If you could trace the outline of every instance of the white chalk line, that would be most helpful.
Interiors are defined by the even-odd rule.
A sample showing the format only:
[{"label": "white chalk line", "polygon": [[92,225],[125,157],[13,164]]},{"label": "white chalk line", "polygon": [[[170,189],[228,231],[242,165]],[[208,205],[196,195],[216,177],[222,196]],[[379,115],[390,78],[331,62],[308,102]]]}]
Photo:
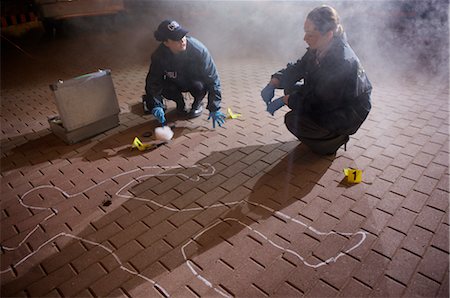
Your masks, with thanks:
[{"label": "white chalk line", "polygon": [[260,232],[250,226],[235,218],[229,218],[219,219],[213,224],[201,231],[182,246],[181,250],[186,263],[193,275],[201,281],[207,286],[215,290],[216,292],[225,297],[232,297],[232,296],[213,285],[209,281],[196,271],[193,264],[186,255],[185,248],[199,237],[219,224],[228,221],[234,221],[240,224],[254,233],[258,235],[271,245],[285,252],[293,255],[299,259],[304,265],[315,269],[328,264],[336,262],[340,257],[344,256],[359,247],[363,243],[367,236],[367,233],[363,231],[359,231],[355,233],[332,232],[321,232],[306,224],[281,212],[272,209],[264,205],[246,200],[247,203],[261,207],[283,217],[284,218],[306,227],[310,230],[319,235],[325,236],[332,235],[352,236],[357,235],[361,235],[360,241],[348,249],[343,252],[341,252],[337,255],[319,263],[313,264],[306,261],[306,259],[296,252],[290,249],[288,249],[276,243]]},{"label": "white chalk line", "polygon": [[[26,204],[24,201],[29,194],[41,189],[53,189],[59,191],[66,199],[75,197],[91,190],[107,182],[111,182],[116,178],[134,173],[140,171],[148,169],[186,169],[180,166],[161,167],[155,166],[146,166],[121,173],[106,179],[82,191],[76,193],[70,194],[56,186],[50,185],[43,185],[35,187],[24,193],[19,199],[19,203],[24,207],[28,209],[39,210],[50,210],[53,212],[45,218],[38,224],[20,241],[18,245],[11,247],[1,245],[2,249],[9,251],[13,251],[19,248],[35,233],[39,226],[58,214],[58,209],[51,207],[43,207]],[[121,269],[134,275],[138,276],[151,283],[163,293],[166,297],[170,296],[165,289],[153,280],[133,270],[126,268],[122,263],[120,259],[112,250],[101,244],[69,233],[62,232],[54,236],[46,241],[33,251],[8,268],[0,271],[1,274],[12,272],[14,268],[18,267],[40,251],[45,246],[53,242],[58,238],[64,236],[98,246],[111,253],[120,266]],[[116,193],[119,197],[128,198],[134,198],[132,197],[118,194],[128,186],[133,183],[137,183],[140,179],[144,179],[150,177],[179,176],[195,182],[200,180],[200,177],[205,176],[212,176],[215,172],[215,168],[206,163],[199,166],[200,165],[195,165],[189,168],[201,168],[202,173],[198,174],[194,179],[182,173],[166,174],[152,174],[140,175],[132,180],[123,187],[119,189]],[[202,167],[203,166],[209,167],[212,171],[208,173]],[[180,211],[178,209],[168,208],[169,210],[176,211]],[[160,204],[156,204],[163,208],[167,208]],[[155,203],[157,203],[152,200],[148,200]]]},{"label": "white chalk line", "polygon": [[[199,181],[201,177],[212,176],[215,172],[215,168],[211,165],[206,163],[199,166],[195,165],[189,168],[200,168],[202,172],[193,178],[181,173],[167,174],[149,174],[141,175],[133,179],[118,190],[114,195],[126,199],[132,199],[150,202],[158,207],[174,212],[185,212],[206,210],[212,208],[231,206],[246,203],[262,208],[285,219],[305,227],[317,234],[322,236],[335,235],[351,236],[356,235],[362,235],[361,240],[353,246],[343,252],[322,262],[315,264],[308,263],[301,255],[294,251],[283,247],[277,244],[262,233],[235,218],[230,218],[220,219],[215,223],[204,229],[184,244],[181,249],[186,264],[195,277],[224,297],[230,297],[230,295],[215,286],[208,280],[197,272],[194,268],[193,264],[187,257],[184,250],[186,246],[190,244],[202,235],[219,224],[226,221],[235,221],[259,236],[273,246],[287,253],[292,254],[302,261],[307,267],[317,268],[330,263],[335,262],[341,257],[354,250],[362,244],[366,238],[367,233],[363,231],[359,231],[355,233],[333,232],[322,232],[284,213],[275,210],[262,204],[247,200],[243,200],[226,203],[219,203],[206,206],[180,209],[161,204],[153,200],[138,197],[131,195],[121,194],[122,191],[141,180],[151,177],[156,177],[179,176],[195,182]],[[66,199],[75,197],[91,190],[107,182],[112,182],[116,178],[149,169],[188,169],[180,166],[170,166],[166,167],[152,166],[145,166],[115,175],[81,191],[73,194],[69,194],[57,186],[49,185],[38,186],[31,189],[22,195],[19,199],[20,204],[26,208],[37,210],[50,210],[54,212],[45,218],[29,232],[19,244],[13,247],[2,246],[3,250],[11,251],[15,250],[22,246],[34,232],[38,229],[40,225],[59,213],[56,208],[35,206],[29,205],[24,202],[25,198],[34,191],[41,189],[54,189],[62,193]],[[42,244],[35,250],[14,264],[10,265],[10,268],[0,271],[0,275],[11,271],[22,264],[37,253],[45,246],[53,242],[58,238],[64,236],[97,246],[112,254],[121,269],[134,275],[138,276],[151,283],[162,293],[168,297],[170,296],[164,288],[153,280],[143,275],[138,272],[125,267],[118,256],[109,248],[99,243],[68,233],[63,232],[54,236]],[[209,167],[210,171],[204,169],[204,167]]]},{"label": "white chalk line", "polygon": [[[26,242],[26,241],[39,227],[43,223],[58,214],[58,209],[51,207],[44,207],[29,205],[24,202],[25,198],[30,194],[41,189],[53,189],[59,191],[67,199],[75,197],[87,192],[107,182],[112,182],[116,178],[134,173],[140,171],[148,169],[185,169],[180,166],[163,167],[153,166],[145,166],[115,175],[102,181],[79,192],[72,194],[70,194],[58,187],[53,185],[43,185],[32,188],[23,194],[19,199],[19,203],[24,207],[28,209],[39,210],[51,210],[53,212],[33,228],[16,247],[0,246],[5,250],[11,251],[17,249]],[[139,180],[151,177],[179,176],[195,182],[199,181],[200,177],[198,176],[212,176],[215,172],[215,168],[206,163],[202,165],[211,167],[211,173],[198,174],[194,179],[182,173],[168,174],[148,174],[139,176],[133,179],[124,186],[119,189],[115,194],[119,197],[127,199],[135,199],[148,201],[160,207],[165,208],[171,211],[180,211],[180,210],[159,204],[155,201],[132,196],[121,195],[120,192],[131,184],[140,182]],[[201,168],[197,164],[189,168]],[[197,208],[193,208],[192,210],[187,210],[190,211],[197,210]],[[210,206],[214,208],[218,206]],[[199,211],[201,208],[198,208]]]},{"label": "white chalk line", "polygon": [[[37,253],[44,247],[49,244],[53,242],[58,238],[63,236],[75,239],[92,245],[97,246],[105,250],[111,254],[119,265],[121,269],[131,274],[142,278],[147,281],[151,283],[163,293],[167,297],[171,296],[166,292],[166,290],[153,280],[143,275],[138,272],[131,269],[125,267],[119,257],[115,254],[113,250],[100,243],[96,242],[83,238],[77,236],[72,234],[62,232],[56,235],[49,239],[38,247],[38,248],[15,264],[14,263],[13,267],[18,267],[28,259]],[[2,274],[13,270],[9,268],[1,271]]]}]

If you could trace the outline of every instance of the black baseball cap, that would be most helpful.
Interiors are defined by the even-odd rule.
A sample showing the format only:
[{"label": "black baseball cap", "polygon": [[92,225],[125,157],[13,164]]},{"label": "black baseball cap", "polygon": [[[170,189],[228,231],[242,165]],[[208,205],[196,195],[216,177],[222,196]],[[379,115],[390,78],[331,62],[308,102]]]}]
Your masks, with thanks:
[{"label": "black baseball cap", "polygon": [[177,41],[182,39],[188,32],[188,31],[181,27],[179,23],[174,20],[163,20],[158,27],[157,31],[154,32],[154,35],[157,41],[165,41],[169,39]]}]

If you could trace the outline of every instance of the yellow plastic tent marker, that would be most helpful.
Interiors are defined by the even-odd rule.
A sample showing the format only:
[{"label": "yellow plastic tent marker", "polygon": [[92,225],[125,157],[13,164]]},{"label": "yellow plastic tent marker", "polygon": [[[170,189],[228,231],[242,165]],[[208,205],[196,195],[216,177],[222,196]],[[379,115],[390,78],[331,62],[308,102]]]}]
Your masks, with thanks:
[{"label": "yellow plastic tent marker", "polygon": [[362,180],[362,170],[351,168],[345,168],[344,171],[345,176],[347,177],[347,181],[351,183],[360,183]]},{"label": "yellow plastic tent marker", "polygon": [[236,114],[232,112],[231,108],[228,108],[228,117],[226,118],[231,119],[238,119],[236,118],[241,117],[241,114],[237,114],[236,112]]},{"label": "yellow plastic tent marker", "polygon": [[135,137],[133,142],[132,144],[132,148],[136,148],[141,151],[144,151],[150,148],[151,146],[152,145],[142,143],[140,139],[137,137]]}]

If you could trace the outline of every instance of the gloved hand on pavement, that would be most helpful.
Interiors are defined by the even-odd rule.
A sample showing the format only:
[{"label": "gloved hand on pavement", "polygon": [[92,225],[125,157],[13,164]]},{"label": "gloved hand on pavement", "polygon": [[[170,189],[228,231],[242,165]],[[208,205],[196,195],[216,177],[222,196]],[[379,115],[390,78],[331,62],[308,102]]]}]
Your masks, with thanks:
[{"label": "gloved hand on pavement", "polygon": [[274,96],[275,87],[270,84],[268,84],[262,89],[261,94],[261,96],[263,100],[267,105],[269,104],[271,100]]},{"label": "gloved hand on pavement", "polygon": [[284,98],[282,97],[280,97],[276,99],[269,103],[268,103],[267,107],[267,111],[273,116],[275,112],[276,111],[285,105],[285,104],[282,99]]},{"label": "gloved hand on pavement", "polygon": [[157,120],[164,126],[165,122],[166,122],[165,117],[164,111],[162,107],[155,107],[154,109],[153,107],[152,113]]},{"label": "gloved hand on pavement", "polygon": [[212,118],[213,128],[217,127],[216,126],[216,122],[220,127],[224,124],[226,116],[225,114],[219,111],[214,111],[216,112],[210,112],[208,119],[208,120]]}]

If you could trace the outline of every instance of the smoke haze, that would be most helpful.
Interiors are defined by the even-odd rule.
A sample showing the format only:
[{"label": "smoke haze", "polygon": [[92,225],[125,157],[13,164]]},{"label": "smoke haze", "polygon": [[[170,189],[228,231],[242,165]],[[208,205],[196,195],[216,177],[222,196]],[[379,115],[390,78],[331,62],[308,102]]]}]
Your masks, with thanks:
[{"label": "smoke haze", "polygon": [[[70,76],[104,67],[124,67],[134,64],[147,66],[150,61],[150,55],[159,44],[152,35],[160,22],[165,19],[174,19],[189,30],[189,35],[197,38],[207,46],[216,61],[221,62],[227,59],[254,59],[261,63],[267,60],[274,61],[282,67],[288,62],[296,61],[305,53],[307,45],[303,40],[303,26],[307,13],[316,6],[327,4],[336,8],[349,41],[372,80],[376,78],[388,78],[393,75],[402,76],[406,71],[427,74],[430,78],[442,74],[444,79],[448,77],[449,67],[449,27],[448,23],[449,5],[448,0],[372,1],[269,1],[249,0],[245,1],[133,0],[125,0],[126,11],[113,18],[106,17],[70,19],[64,22],[66,32],[58,32],[55,42],[62,42],[59,50],[51,55],[56,62],[51,62],[56,72],[59,64],[70,62],[73,70],[66,76]],[[12,59],[5,57],[13,53],[21,57],[20,61],[28,67],[50,55],[46,47],[46,43],[42,43],[26,50],[36,58],[32,61],[13,48],[2,56],[2,65],[7,67]],[[83,48],[73,47],[62,41],[75,36],[82,40]],[[98,65],[93,65],[86,70],[86,60],[98,61]]]},{"label": "smoke haze", "polygon": [[167,18],[174,18],[190,31],[189,34],[201,40],[215,56],[229,58],[242,58],[275,59],[286,62],[294,61],[302,56],[306,50],[306,45],[303,40],[303,23],[308,12],[314,7],[325,4],[335,7],[339,14],[350,43],[366,68],[380,74],[387,71],[403,71],[416,68],[433,73],[448,72],[449,29],[448,24],[448,1],[436,0],[418,1],[207,1],[134,1],[129,13],[140,20],[144,33],[137,33],[137,36],[145,36],[149,39],[153,39],[153,32],[160,21]]}]

